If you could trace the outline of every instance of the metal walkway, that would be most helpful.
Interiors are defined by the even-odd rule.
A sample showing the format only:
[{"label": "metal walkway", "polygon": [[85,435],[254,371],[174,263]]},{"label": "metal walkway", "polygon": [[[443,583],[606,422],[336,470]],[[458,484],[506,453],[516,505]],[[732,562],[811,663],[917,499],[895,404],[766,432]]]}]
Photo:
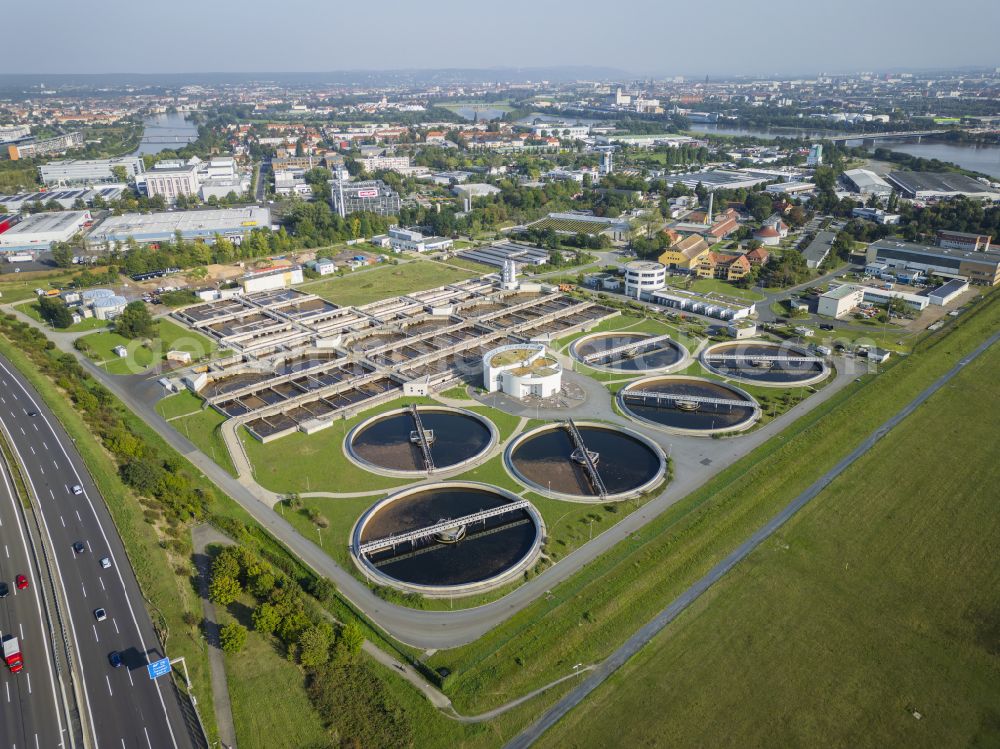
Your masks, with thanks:
[{"label": "metal walkway", "polygon": [[804,356],[772,356],[766,355],[755,354],[751,355],[705,355],[706,361],[742,361],[783,362],[802,362],[819,363],[823,361],[820,357]]},{"label": "metal walkway", "polygon": [[634,390],[626,390],[621,393],[624,399],[632,398],[646,400],[653,400],[657,406],[664,401],[675,402],[691,402],[701,404],[728,406],[753,407],[754,405],[751,401],[710,397],[705,396],[687,395],[654,391]]},{"label": "metal walkway", "polygon": [[563,423],[571,438],[577,451],[578,451],[583,459],[582,464],[587,472],[595,490],[601,498],[606,497],[608,493],[607,489],[598,471],[593,459],[592,454],[587,448],[579,431],[572,419],[567,419]]},{"label": "metal walkway", "polygon": [[424,538],[463,526],[486,520],[493,517],[529,507],[530,503],[527,499],[513,502],[458,518],[442,521],[431,526],[414,530],[403,534],[385,537],[360,544],[358,548],[361,554],[366,554]]},{"label": "metal walkway", "polygon": [[424,427],[416,404],[411,404],[410,411],[414,421],[418,438],[418,442],[422,452],[425,465],[425,470],[429,473],[433,472],[435,468],[431,451],[429,437]]},{"label": "metal walkway", "polygon": [[621,345],[605,351],[594,352],[583,357],[583,362],[589,364],[604,359],[609,360],[621,353],[626,353],[647,346],[651,346],[668,340],[672,337],[668,334],[647,338]]}]

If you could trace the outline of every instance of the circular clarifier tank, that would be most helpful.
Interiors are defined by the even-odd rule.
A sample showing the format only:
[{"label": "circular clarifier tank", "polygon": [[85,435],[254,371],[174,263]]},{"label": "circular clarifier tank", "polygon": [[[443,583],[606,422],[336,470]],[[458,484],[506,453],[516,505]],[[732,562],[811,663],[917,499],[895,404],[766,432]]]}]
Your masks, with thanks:
[{"label": "circular clarifier tank", "polygon": [[[661,449],[654,442],[635,432],[618,427],[589,422],[563,422],[539,427],[520,436],[508,447],[505,458],[509,470],[519,480],[532,486],[541,493],[556,497],[579,501],[611,501],[632,497],[652,488],[663,479],[666,469],[666,459]],[[585,447],[588,455],[584,456],[581,447]]]},{"label": "circular clarifier tank", "polygon": [[716,433],[738,431],[749,428],[760,416],[759,405],[749,394],[735,386],[694,377],[673,376],[644,378],[630,384],[619,392],[618,401],[623,410],[633,417],[648,423],[682,433],[710,435]]},{"label": "circular clarifier tank", "polygon": [[433,406],[419,406],[400,409],[376,416],[357,425],[347,436],[344,449],[350,459],[367,470],[388,475],[415,475],[428,473],[426,446],[432,462],[432,471],[452,470],[471,464],[484,457],[497,442],[498,434],[493,424],[482,416],[462,409]]},{"label": "circular clarifier tank", "polygon": [[589,335],[579,339],[572,345],[570,352],[574,359],[590,367],[612,371],[629,372],[672,371],[687,365],[689,358],[688,352],[682,345],[667,337],[643,333],[610,332]]},{"label": "circular clarifier tank", "polygon": [[406,489],[388,497],[370,508],[357,522],[352,533],[352,547],[355,561],[370,579],[399,589],[435,597],[473,594],[504,584],[525,570],[538,556],[544,527],[541,517],[530,503],[505,490],[471,482],[448,482]]},{"label": "circular clarifier tank", "polygon": [[803,348],[785,343],[777,343],[760,340],[721,343],[708,347],[701,355],[702,364],[710,371],[721,376],[750,384],[774,387],[795,387],[814,383],[825,379],[830,371],[824,359]]}]

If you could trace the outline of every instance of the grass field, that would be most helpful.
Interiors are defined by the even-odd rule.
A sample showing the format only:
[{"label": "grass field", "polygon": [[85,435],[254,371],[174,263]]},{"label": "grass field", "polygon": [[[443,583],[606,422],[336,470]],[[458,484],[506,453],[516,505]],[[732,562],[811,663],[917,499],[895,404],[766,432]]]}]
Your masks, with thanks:
[{"label": "grass field", "polygon": [[703,294],[711,293],[751,301],[760,301],[764,299],[763,295],[750,289],[744,289],[724,281],[717,279],[697,278],[689,283],[687,278],[672,277],[667,279],[669,284]]},{"label": "grass field", "polygon": [[0,303],[8,304],[35,298],[35,288],[41,288],[47,290],[51,288],[59,288],[71,279],[73,274],[69,272],[60,270],[42,271],[4,274],[0,275]]},{"label": "grass field", "polygon": [[[319,716],[313,708],[305,692],[305,677],[300,668],[279,653],[276,640],[253,631],[250,622],[241,618],[241,622],[250,629],[245,648],[238,654],[225,656],[227,680],[238,744],[245,749],[296,749],[313,746],[327,746],[326,733]],[[219,611],[219,624],[225,624],[237,618],[226,611]],[[247,603],[237,604],[241,611],[247,610]]]},{"label": "grass field", "polygon": [[[169,320],[161,319],[155,323],[156,334],[149,349],[143,346],[139,340],[130,340],[110,331],[91,334],[81,339],[90,347],[88,354],[96,361],[103,364],[105,370],[112,374],[120,375],[141,373],[160,361],[168,350],[181,350],[191,353],[194,361],[215,351],[216,344],[204,336],[184,328]],[[125,346],[128,350],[127,356],[120,357],[112,350],[119,345]]]},{"label": "grass field", "polygon": [[611,225],[602,223],[590,221],[546,217],[528,225],[529,228],[538,230],[551,229],[558,232],[564,232],[579,233],[591,235],[596,235],[607,229]]},{"label": "grass field", "polygon": [[201,398],[187,390],[184,390],[180,392],[164,398],[157,402],[156,407],[156,411],[167,420],[180,416],[189,414],[201,410],[203,403]]},{"label": "grass field", "polygon": [[[992,449],[1000,408],[994,385],[1000,375],[1000,347],[992,348],[869,452],[613,677],[539,743],[544,747],[674,746],[996,746],[1000,738],[1000,681],[997,677],[997,657],[1000,652],[1000,560],[996,546],[1000,525],[995,493],[982,490],[1000,484],[1000,466]],[[615,721],[621,715],[643,715],[640,721]]]},{"label": "grass field", "polygon": [[302,290],[318,295],[341,306],[361,305],[374,301],[439,286],[472,277],[476,273],[430,261],[419,260],[398,265],[386,265],[370,270],[356,271],[343,277],[309,283],[301,286]]},{"label": "grass field", "polygon": [[568,664],[599,661],[665,605],[832,465],[876,426],[888,418],[1000,324],[1000,296],[981,305],[953,330],[932,335],[919,353],[898,362],[881,375],[851,385],[785,430],[781,439],[768,442],[668,510],[639,533],[596,560],[566,583],[556,586],[544,600],[537,601],[473,644],[435,654],[429,661],[433,667],[447,666],[454,673],[446,689],[459,709],[479,710],[500,704],[567,672]]},{"label": "grass field", "polygon": [[177,431],[184,435],[200,450],[234,477],[237,475],[235,467],[220,430],[220,426],[227,418],[213,408],[206,408],[193,414],[174,419],[171,424]]},{"label": "grass field", "polygon": [[[80,322],[73,324],[66,328],[59,329],[59,332],[80,332],[98,330],[106,328],[111,324],[107,321],[92,317],[84,319]],[[46,324],[41,316],[39,307],[37,303],[19,305],[18,310],[40,323]]]}]

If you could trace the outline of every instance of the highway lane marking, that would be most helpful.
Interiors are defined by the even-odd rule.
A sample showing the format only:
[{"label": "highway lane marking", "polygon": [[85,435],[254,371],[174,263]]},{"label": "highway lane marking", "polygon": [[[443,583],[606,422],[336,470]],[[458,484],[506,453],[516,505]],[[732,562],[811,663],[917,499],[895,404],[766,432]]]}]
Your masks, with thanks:
[{"label": "highway lane marking", "polygon": [[40,472],[43,474],[44,474],[44,469],[40,464],[38,467]]},{"label": "highway lane marking", "polygon": [[29,450],[30,448],[31,452],[33,455],[36,454],[34,449],[33,447],[29,445]]},{"label": "highway lane marking", "polygon": [[54,458],[52,462],[55,469],[58,470],[59,468],[57,461]]},{"label": "highway lane marking", "polygon": [[131,674],[131,670],[126,667],[126,672],[130,681],[130,685],[134,686],[134,682]]},{"label": "highway lane marking", "polygon": [[101,585],[102,589],[102,590],[106,591],[106,588],[103,582],[103,578],[99,577],[99,581]]},{"label": "highway lane marking", "polygon": [[21,432],[22,432],[22,435],[26,436],[26,434],[23,428],[24,427],[19,427]]},{"label": "highway lane marking", "polygon": [[39,430],[37,424],[33,423],[32,425],[37,433]]},{"label": "highway lane marking", "polygon": [[55,500],[55,497],[54,492],[50,487],[49,489],[50,495],[53,500]]},{"label": "highway lane marking", "polygon": [[66,526],[64,519],[62,515],[60,515],[60,520],[63,527],[65,528]]},{"label": "highway lane marking", "polygon": [[96,626],[97,625],[92,625],[92,626],[96,641],[99,642],[99,637],[97,633]]},{"label": "highway lane marking", "polygon": [[144,725],[144,731],[149,749],[152,749],[152,745],[149,736],[148,731]]},{"label": "highway lane marking", "polygon": [[50,450],[49,449],[46,442],[43,439],[42,444],[43,446],[46,451]]},{"label": "highway lane marking", "polygon": [[26,672],[27,681],[28,693],[31,694],[32,692],[31,683],[30,672]]},{"label": "highway lane marking", "polygon": [[11,702],[10,691],[10,687],[9,682],[5,683],[7,698],[8,703]]},{"label": "highway lane marking", "polygon": [[[42,641],[48,645],[42,648],[50,676],[48,680],[55,714],[61,738],[65,729],[62,722],[63,715],[59,709],[55,686],[56,680],[50,651],[52,646],[47,633],[43,626],[38,621],[38,630]],[[18,507],[10,481],[5,473],[0,472],[0,477],[6,490],[7,495],[16,516],[18,512]],[[0,431],[6,435],[18,459],[23,460],[20,452],[11,438],[9,429],[0,421]],[[15,523],[25,552],[30,557],[28,542],[25,536],[25,529],[19,524]],[[41,617],[42,605],[38,586],[32,586],[30,593],[34,595],[35,605]],[[88,712],[91,712],[86,684],[82,684],[82,689]],[[42,512],[42,524],[51,544],[51,534]],[[33,493],[38,494],[29,473],[25,478]],[[58,561],[54,556],[52,562],[55,566],[57,574],[61,577]],[[70,623],[74,642],[76,642],[76,632],[71,619]],[[0,367],[7,371],[5,366],[0,361]],[[8,702],[10,700],[8,683]],[[96,742],[96,731],[93,736]],[[33,405],[38,406],[32,401]]]},{"label": "highway lane marking", "polygon": [[[113,693],[108,675],[106,675],[106,682],[108,687],[109,695],[113,697]],[[124,744],[124,739],[123,741],[123,746]]]},{"label": "highway lane marking", "polygon": [[35,741],[36,749],[39,749],[40,746],[39,741],[38,735],[36,732],[35,737]]},{"label": "highway lane marking", "polygon": [[79,510],[76,510],[75,513],[78,519],[78,521],[82,522],[82,519],[80,515]]},{"label": "highway lane marking", "polygon": [[[7,365],[0,360],[0,369],[12,378],[31,403],[39,410],[42,420],[56,440],[57,446],[67,460],[70,469],[81,484],[83,483],[79,473],[47,415],[40,408],[25,386],[16,378],[12,374]],[[115,564],[115,571],[124,593],[127,606],[141,646],[145,652],[149,652],[133,606],[132,601],[125,584],[121,569]],[[162,709],[171,746],[177,749],[177,742],[162,690],[158,682],[153,683]],[[107,547],[111,548],[104,526],[89,495],[84,492],[84,497],[89,506]],[[83,680],[81,686],[88,714],[93,715],[93,710],[89,700],[86,680]],[[78,638],[73,617],[69,617],[70,628],[75,642]],[[91,721],[91,733],[95,744],[99,744],[96,729]],[[43,525],[51,543],[51,535],[42,512]],[[56,565],[57,574],[61,576],[58,559],[54,557],[52,562]],[[34,492],[33,482],[29,473],[27,478]],[[52,696],[55,700],[54,688]],[[147,654],[147,662],[150,660]],[[15,445],[15,452],[18,452]]]},{"label": "highway lane marking", "polygon": [[7,558],[10,558],[9,550],[7,545],[5,543],[4,549],[5,547],[5,551]]},{"label": "highway lane marking", "polygon": [[86,598],[87,596],[85,588],[82,583],[81,585],[81,588],[83,592],[83,596]]},{"label": "highway lane marking", "polygon": [[91,546],[91,544],[88,539],[87,541],[87,545],[88,549],[92,554],[93,552],[93,550]]},{"label": "highway lane marking", "polygon": [[112,619],[116,632],[116,634],[120,634],[120,632],[117,624],[115,618]]},{"label": "highway lane marking", "polygon": [[18,622],[20,623],[19,624],[20,637],[22,641],[26,639],[24,633],[23,627],[23,623]]}]

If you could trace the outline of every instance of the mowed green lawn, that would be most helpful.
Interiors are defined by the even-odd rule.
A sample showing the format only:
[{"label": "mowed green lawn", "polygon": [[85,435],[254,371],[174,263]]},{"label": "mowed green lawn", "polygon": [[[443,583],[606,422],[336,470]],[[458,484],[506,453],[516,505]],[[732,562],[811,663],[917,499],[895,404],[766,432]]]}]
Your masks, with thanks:
[{"label": "mowed green lawn", "polygon": [[[140,340],[131,340],[110,331],[91,334],[81,339],[90,347],[89,354],[95,361],[100,362],[109,373],[119,375],[141,373],[162,360],[166,353],[171,350],[180,350],[189,352],[195,360],[212,353],[217,347],[215,343],[201,334],[194,332],[166,319],[161,319],[155,323],[156,333],[150,348],[143,346]],[[125,346],[129,353],[124,357],[120,357],[112,350],[119,345]]]},{"label": "mowed green lawn", "polygon": [[537,744],[544,747],[662,746],[740,746],[947,747],[1000,745],[1000,511],[996,487],[1000,485],[1000,468],[994,447],[1000,406],[995,384],[1000,374],[1000,347],[995,346],[893,431],[564,720]]},{"label": "mowed green lawn", "polygon": [[369,270],[359,270],[342,277],[301,285],[302,290],[325,298],[341,306],[361,305],[378,300],[444,285],[482,274],[431,261],[418,260],[397,265],[385,265]]}]

